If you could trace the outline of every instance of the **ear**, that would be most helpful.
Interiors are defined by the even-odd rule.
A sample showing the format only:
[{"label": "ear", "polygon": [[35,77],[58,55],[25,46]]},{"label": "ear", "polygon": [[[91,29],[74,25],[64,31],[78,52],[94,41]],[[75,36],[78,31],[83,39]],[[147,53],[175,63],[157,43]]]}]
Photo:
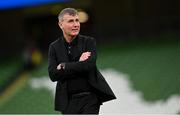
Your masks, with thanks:
[{"label": "ear", "polygon": [[62,26],[62,22],[60,21],[58,21],[58,24],[61,29],[64,28]]}]

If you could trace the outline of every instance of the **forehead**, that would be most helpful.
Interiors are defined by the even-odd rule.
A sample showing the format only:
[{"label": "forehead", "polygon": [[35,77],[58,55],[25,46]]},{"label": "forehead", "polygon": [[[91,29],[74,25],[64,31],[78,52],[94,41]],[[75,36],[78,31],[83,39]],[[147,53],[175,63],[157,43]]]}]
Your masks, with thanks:
[{"label": "forehead", "polygon": [[78,15],[73,15],[65,14],[63,17],[64,20],[76,19],[79,18]]}]

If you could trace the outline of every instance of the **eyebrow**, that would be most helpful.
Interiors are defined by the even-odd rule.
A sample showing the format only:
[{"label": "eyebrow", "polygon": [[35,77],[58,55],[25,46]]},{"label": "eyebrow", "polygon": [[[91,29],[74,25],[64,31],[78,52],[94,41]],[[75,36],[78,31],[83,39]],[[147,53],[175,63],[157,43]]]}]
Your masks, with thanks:
[{"label": "eyebrow", "polygon": [[64,20],[71,21],[75,21],[73,20],[77,21],[80,19],[77,18],[75,19],[66,19]]}]

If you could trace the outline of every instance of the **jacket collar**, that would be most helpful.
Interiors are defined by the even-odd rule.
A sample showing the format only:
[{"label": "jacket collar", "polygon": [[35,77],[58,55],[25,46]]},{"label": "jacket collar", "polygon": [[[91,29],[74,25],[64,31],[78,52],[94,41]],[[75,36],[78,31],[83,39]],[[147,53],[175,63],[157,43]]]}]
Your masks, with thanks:
[{"label": "jacket collar", "polygon": [[73,45],[77,45],[79,36],[78,34],[72,41],[73,42],[68,43],[65,39],[63,35],[62,37],[62,41],[66,44]]},{"label": "jacket collar", "polygon": [[[61,52],[60,50],[62,58],[63,60],[61,61],[68,62],[69,62],[67,54],[67,50],[65,44],[66,41],[65,41],[64,37],[60,37],[59,39],[60,43],[59,41],[60,44],[59,44],[61,48],[60,47]],[[79,52],[79,54],[77,54],[77,56],[83,53],[83,47],[84,43],[82,41],[81,35],[78,35],[73,41],[73,45],[76,44],[78,48]],[[74,41],[75,40],[77,41]]]}]

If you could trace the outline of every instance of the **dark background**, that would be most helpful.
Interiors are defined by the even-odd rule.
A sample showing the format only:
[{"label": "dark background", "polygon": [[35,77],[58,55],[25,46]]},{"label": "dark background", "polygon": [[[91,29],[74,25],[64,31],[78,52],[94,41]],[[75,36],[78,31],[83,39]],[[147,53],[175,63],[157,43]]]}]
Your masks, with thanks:
[{"label": "dark background", "polygon": [[[81,34],[85,34],[98,38],[96,39],[102,43],[116,41],[120,42],[133,41],[141,41],[146,40],[153,39],[157,40],[161,38],[160,36],[172,35],[172,36],[180,34],[180,13],[179,0],[127,0],[121,1],[113,0],[109,1],[99,0],[73,0],[70,2],[64,3],[48,4],[50,5],[33,6],[17,8],[13,9],[3,10],[0,11],[0,35],[1,33],[0,41],[0,56],[1,58],[14,55],[19,53],[26,46],[29,41],[34,41],[40,47],[42,51],[47,51],[49,43],[55,40],[61,34],[61,30],[59,28],[57,24],[57,16],[61,9],[67,7],[73,7],[78,9],[82,9],[87,12],[90,18],[87,22],[81,25]],[[169,39],[174,39],[173,37]]]}]

